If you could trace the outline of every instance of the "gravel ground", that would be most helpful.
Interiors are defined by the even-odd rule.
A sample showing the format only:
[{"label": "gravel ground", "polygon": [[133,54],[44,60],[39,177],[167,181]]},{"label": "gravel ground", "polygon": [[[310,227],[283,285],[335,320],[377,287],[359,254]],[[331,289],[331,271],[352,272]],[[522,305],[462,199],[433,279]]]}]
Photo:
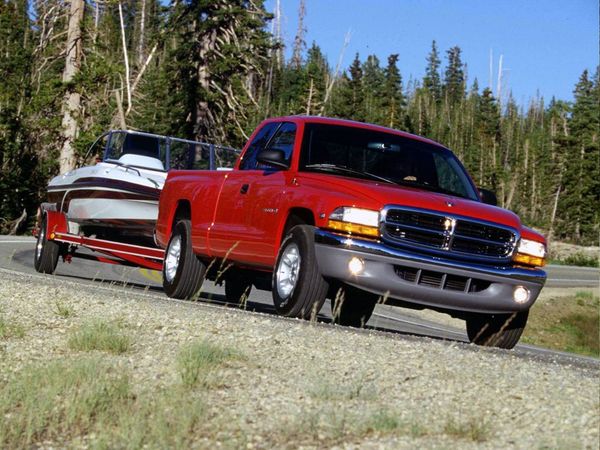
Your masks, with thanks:
[{"label": "gravel ground", "polygon": [[[239,437],[228,446],[250,448],[465,448],[599,448],[600,406],[600,372],[519,358],[506,351],[493,351],[427,339],[390,337],[379,333],[356,333],[350,329],[279,318],[222,307],[157,299],[143,294],[75,284],[55,279],[15,275],[0,272],[0,317],[7,323],[23,326],[25,336],[0,339],[0,385],[26,364],[52,360],[69,354],[68,337],[78,326],[95,318],[123,323],[133,338],[133,349],[124,355],[103,357],[121,369],[130,371],[137,389],[156,389],[178,383],[175,355],[184,344],[206,339],[218,345],[235,349],[244,357],[220,369],[218,386],[206,392],[212,423],[224,430],[199,440],[198,447],[227,446],[224,435]],[[399,426],[372,428],[362,425],[384,413],[398,420]],[[74,310],[73,316],[66,319],[57,314],[57,302]]]}]

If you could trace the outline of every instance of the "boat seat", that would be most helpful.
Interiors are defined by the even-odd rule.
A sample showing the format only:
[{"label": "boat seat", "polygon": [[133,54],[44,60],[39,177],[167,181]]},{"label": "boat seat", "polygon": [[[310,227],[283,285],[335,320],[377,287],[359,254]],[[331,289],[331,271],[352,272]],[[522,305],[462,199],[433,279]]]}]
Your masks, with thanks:
[{"label": "boat seat", "polygon": [[137,167],[146,168],[154,170],[165,171],[163,163],[158,159],[153,157],[145,156],[137,154],[129,153],[121,156],[118,161],[123,164]]}]

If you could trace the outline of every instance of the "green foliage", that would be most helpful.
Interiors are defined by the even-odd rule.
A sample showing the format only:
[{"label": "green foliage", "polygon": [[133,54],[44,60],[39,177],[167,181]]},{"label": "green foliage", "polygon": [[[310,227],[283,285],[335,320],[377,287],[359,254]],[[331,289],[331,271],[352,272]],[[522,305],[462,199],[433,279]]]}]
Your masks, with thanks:
[{"label": "green foliage", "polygon": [[199,386],[208,387],[210,382],[209,376],[219,367],[229,360],[236,359],[240,357],[238,353],[231,349],[218,346],[206,341],[200,341],[183,348],[178,355],[177,362],[179,371],[183,385],[188,388]]},{"label": "green foliage", "polygon": [[[518,106],[509,93],[497,99],[489,87],[480,92],[479,82],[468,80],[460,46],[445,50],[445,63],[434,40],[425,61],[425,77],[405,84],[397,65],[402,53],[389,54],[386,62],[375,55],[355,56],[347,68],[334,73],[317,42],[294,64],[281,60],[281,43],[266,31],[272,15],[265,11],[263,1],[236,0],[161,2],[157,0],[122,2],[125,50],[123,46],[117,2],[87,3],[82,29],[82,62],[79,72],[67,87],[81,95],[81,106],[76,118],[80,129],[74,144],[80,163],[90,144],[106,129],[124,127],[241,147],[255,126],[267,116],[297,114],[326,115],[374,123],[415,133],[441,142],[460,157],[478,185],[495,189],[501,206],[517,212],[524,222],[542,229],[551,237],[586,245],[599,243],[600,227],[600,153],[599,140],[600,92],[599,71],[584,71],[575,87],[573,103],[533,97],[527,106]],[[0,125],[0,233],[25,209],[32,218],[49,179],[58,172],[58,157],[63,141],[62,114],[66,85],[62,81],[65,59],[68,2],[29,2],[25,0],[0,1]],[[129,75],[125,71],[124,52],[128,55]],[[127,78],[131,97],[128,101]]]},{"label": "green foliage", "polygon": [[121,354],[130,350],[132,345],[132,340],[128,335],[122,332],[121,328],[118,324],[102,321],[96,321],[85,324],[72,334],[69,340],[69,346],[72,350],[81,351],[92,351],[96,350],[103,351],[115,354]]},{"label": "green foliage", "polygon": [[96,359],[86,359],[79,361],[54,361],[42,366],[30,366],[23,369],[0,387],[0,415],[4,418],[0,423],[0,445],[5,448],[29,448],[38,445],[47,438],[62,442],[73,435],[81,435],[91,430],[96,422],[109,424],[113,422],[113,414],[118,407],[122,407],[131,399],[129,377],[110,369]]},{"label": "green foliage", "polygon": [[5,318],[0,315],[0,339],[6,339],[15,338],[20,339],[25,336],[25,330],[22,325],[7,321]]}]

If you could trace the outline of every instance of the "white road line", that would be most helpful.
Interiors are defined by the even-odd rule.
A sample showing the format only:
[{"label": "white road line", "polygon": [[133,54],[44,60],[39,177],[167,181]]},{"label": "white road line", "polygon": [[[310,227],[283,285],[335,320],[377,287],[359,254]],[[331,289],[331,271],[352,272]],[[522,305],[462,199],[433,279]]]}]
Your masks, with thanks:
[{"label": "white road line", "polygon": [[35,240],[0,240],[0,244],[6,244],[23,243],[35,243]]},{"label": "white road line", "polygon": [[405,323],[419,327],[423,328],[427,328],[438,331],[446,333],[451,333],[463,336],[456,330],[448,328],[443,328],[435,326],[417,322],[410,321],[403,318],[399,318],[375,312],[372,316],[376,316],[389,319],[398,322]]},{"label": "white road line", "polygon": [[549,278],[548,277],[547,282],[595,282],[600,281],[597,279],[573,279],[567,278],[569,279],[559,278]]}]

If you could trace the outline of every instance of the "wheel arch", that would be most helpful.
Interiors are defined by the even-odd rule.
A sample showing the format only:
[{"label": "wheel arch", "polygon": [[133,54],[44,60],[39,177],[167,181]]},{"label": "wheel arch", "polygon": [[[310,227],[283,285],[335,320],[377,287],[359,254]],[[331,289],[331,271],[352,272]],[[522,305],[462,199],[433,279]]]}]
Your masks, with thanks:
[{"label": "wheel arch", "polygon": [[186,199],[179,199],[175,205],[172,211],[171,218],[169,222],[169,228],[167,231],[166,235],[170,236],[175,226],[179,220],[186,219],[191,220],[191,202]]},{"label": "wheel arch", "polygon": [[288,232],[293,226],[300,224],[315,225],[315,217],[313,211],[307,208],[300,207],[290,208],[286,216],[286,219],[281,227],[279,234],[279,239],[278,241],[279,245],[282,243]]}]

